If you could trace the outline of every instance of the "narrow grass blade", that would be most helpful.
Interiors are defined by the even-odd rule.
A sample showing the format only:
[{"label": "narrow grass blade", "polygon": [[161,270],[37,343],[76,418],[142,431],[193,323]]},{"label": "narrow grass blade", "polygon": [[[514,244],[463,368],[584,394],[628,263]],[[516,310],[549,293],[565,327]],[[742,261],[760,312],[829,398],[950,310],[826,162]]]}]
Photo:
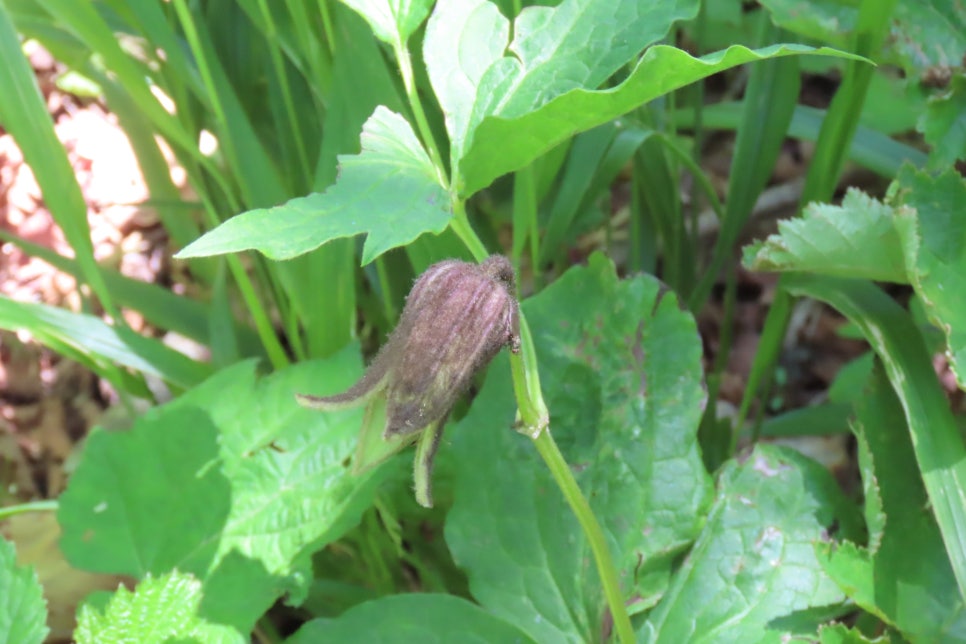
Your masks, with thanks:
[{"label": "narrow grass blade", "polygon": [[204,380],[212,371],[210,366],[193,360],[153,339],[138,335],[129,329],[112,327],[95,317],[41,304],[19,302],[0,296],[0,328],[31,333],[38,341],[75,360],[136,395],[145,396],[151,395],[130,376],[117,381],[117,366],[124,367],[159,378],[179,387],[188,388]]},{"label": "narrow grass blade", "polygon": [[[918,168],[925,167],[928,158],[926,154],[910,145],[892,139],[887,135],[859,124],[846,153],[849,160],[886,178],[893,178],[904,163],[910,163]],[[797,104],[788,129],[788,136],[806,141],[817,141],[827,110]],[[726,102],[705,106],[702,113],[702,124],[707,129],[738,129],[743,112],[743,102]],[[695,124],[694,110],[678,110],[673,117],[677,128],[689,128]]]},{"label": "narrow grass blade", "polygon": [[20,49],[20,42],[4,3],[0,1],[0,85],[3,89],[3,98],[0,102],[0,123],[16,140],[42,191],[46,205],[72,247],[85,280],[91,287],[105,308],[115,319],[119,317],[110,293],[100,276],[94,257],[87,217],[87,208],[66,154],[57,137],[32,71]]},{"label": "narrow grass blade", "polygon": [[[724,263],[734,253],[734,245],[758,198],[772,174],[797,102],[801,84],[798,61],[794,56],[762,61],[751,67],[749,80],[743,103],[744,107],[732,157],[724,219],[714,249],[710,263],[689,300],[689,306],[694,312],[702,309]],[[778,35],[778,31],[767,22],[762,12],[759,43],[765,43]]]}]

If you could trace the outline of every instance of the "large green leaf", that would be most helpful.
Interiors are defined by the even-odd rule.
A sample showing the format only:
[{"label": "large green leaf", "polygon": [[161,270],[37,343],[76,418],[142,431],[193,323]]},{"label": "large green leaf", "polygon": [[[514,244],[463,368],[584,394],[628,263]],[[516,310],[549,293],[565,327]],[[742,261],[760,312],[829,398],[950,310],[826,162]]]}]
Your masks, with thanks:
[{"label": "large green leaf", "polygon": [[676,575],[670,589],[641,630],[638,639],[650,642],[789,642],[789,635],[813,633],[824,617],[820,612],[809,615],[805,610],[838,605],[845,598],[818,563],[814,545],[828,538],[828,529],[856,512],[845,503],[836,484],[824,468],[793,451],[759,445],[741,464],[731,460],[719,475],[717,498],[699,539]]},{"label": "large green leaf", "polygon": [[[960,65],[962,52],[966,50],[966,32],[963,28],[962,7],[958,0],[900,0],[895,8],[890,37],[887,41],[886,59],[900,64],[910,76],[915,76],[930,66],[954,67]],[[858,25],[858,3],[852,0],[762,0],[762,5],[766,6],[777,24],[798,34],[837,46],[847,46],[849,35]]]},{"label": "large green leaf", "polygon": [[132,592],[121,586],[111,598],[102,614],[88,604],[79,609],[77,628],[74,635],[78,644],[96,644],[107,642],[149,644],[161,644],[172,640],[202,642],[209,644],[238,644],[248,640],[242,634],[227,627],[210,624],[197,616],[202,597],[202,583],[189,575],[177,571],[160,577],[147,576]]},{"label": "large green leaf", "polygon": [[0,537],[0,641],[21,644],[38,644],[43,641],[48,632],[46,625],[47,611],[42,589],[32,568],[17,566],[14,545]]},{"label": "large green leaf", "polygon": [[802,218],[779,221],[779,232],[744,249],[744,264],[753,270],[766,271],[805,271],[820,274],[848,277],[857,277],[899,283],[909,283],[900,240],[895,227],[896,210],[855,189],[850,189],[840,206],[810,203],[805,209]]},{"label": "large green leaf", "polygon": [[450,214],[449,199],[429,158],[405,118],[379,106],[365,124],[361,137],[362,151],[359,155],[341,157],[341,173],[336,183],[324,193],[298,198],[273,208],[252,210],[233,217],[176,254],[180,258],[214,255],[250,249],[259,250],[271,259],[284,260],[306,253],[333,239],[353,236],[364,232],[368,234],[362,254],[363,265],[392,248],[407,244],[425,232],[439,233],[448,225]]},{"label": "large green leaf", "polygon": [[471,139],[464,144],[458,166],[462,180],[461,193],[471,194],[488,185],[498,176],[520,168],[577,132],[586,130],[617,117],[651,100],[719,72],[745,63],[777,57],[802,54],[850,56],[831,49],[789,44],[751,50],[740,45],[698,58],[674,47],[659,45],[649,48],[627,79],[614,88],[596,91],[593,86],[568,88],[555,95],[541,92],[530,107],[524,109],[515,104],[495,103],[488,112],[477,117],[479,125],[471,130]]},{"label": "large green leaf", "polygon": [[[620,282],[610,262],[595,254],[589,268],[573,268],[542,293],[524,304],[539,359],[543,389],[551,414],[551,429],[602,525],[620,573],[624,594],[639,611],[653,604],[665,589],[675,559],[697,534],[710,496],[710,479],[704,470],[696,441],[696,430],[705,400],[701,377],[701,347],[694,321],[656,279],[644,276]],[[546,642],[600,641],[604,625],[604,601],[589,547],[578,524],[529,440],[511,430],[515,405],[506,362],[499,358],[490,369],[490,377],[465,419],[451,431],[456,464],[455,503],[447,519],[446,538],[457,563],[467,570],[473,596],[494,614],[517,625],[535,640]]]},{"label": "large green leaf", "polygon": [[[446,117],[454,160],[463,160],[473,138],[473,132],[485,116],[527,114],[558,95],[576,88],[594,89],[646,47],[663,37],[675,21],[693,17],[699,8],[696,0],[676,0],[643,4],[635,0],[565,0],[555,8],[534,6],[523,9],[512,24],[513,41],[509,41],[511,24],[489,0],[452,0],[438,5],[427,26],[424,54],[430,78]],[[512,142],[504,139],[501,146]]]},{"label": "large green leaf", "polygon": [[929,319],[945,332],[952,367],[960,387],[966,390],[966,282],[963,278],[966,273],[966,180],[957,171],[950,169],[935,178],[906,166],[900,173],[898,181],[902,202],[912,208],[900,211],[898,226],[912,283],[925,305]]},{"label": "large green leaf", "polygon": [[521,644],[532,642],[522,631],[488,613],[464,599],[450,595],[432,594],[400,594],[386,597],[356,606],[335,619],[319,619],[308,622],[289,640],[288,644],[313,644],[319,642],[378,642],[382,644],[410,644],[416,642],[423,644],[446,644],[450,642],[517,642]]},{"label": "large green leaf", "polygon": [[819,551],[819,557],[828,573],[855,603],[897,628],[911,641],[966,642],[966,613],[934,518],[928,509],[928,499],[916,466],[913,449],[899,401],[881,369],[876,369],[870,390],[856,404],[855,432],[861,446],[867,505],[872,504],[871,515],[884,514],[884,522],[876,518],[873,524],[880,527],[870,535],[871,548],[867,550],[846,541],[838,547],[824,546]]},{"label": "large green leaf", "polygon": [[62,548],[72,563],[80,568],[139,576],[163,573],[175,568],[196,575],[205,585],[201,617],[246,631],[280,594],[304,584],[310,574],[307,559],[311,552],[344,534],[370,502],[377,471],[358,478],[350,474],[349,456],[353,453],[362,411],[319,414],[300,408],[292,397],[296,391],[339,391],[361,372],[357,350],[345,350],[326,362],[303,363],[257,381],[252,361],[228,368],[173,402],[150,412],[127,433],[95,432],[89,439],[81,463],[61,501],[59,519],[64,530]]}]

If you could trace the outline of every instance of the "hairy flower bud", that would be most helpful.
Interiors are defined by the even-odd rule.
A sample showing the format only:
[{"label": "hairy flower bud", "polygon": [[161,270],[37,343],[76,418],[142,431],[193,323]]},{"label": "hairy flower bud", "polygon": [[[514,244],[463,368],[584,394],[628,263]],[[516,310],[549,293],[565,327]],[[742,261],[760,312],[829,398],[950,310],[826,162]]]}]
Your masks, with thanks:
[{"label": "hairy flower bud", "polygon": [[506,344],[515,352],[519,351],[519,322],[512,267],[503,256],[492,256],[479,265],[450,260],[434,264],[418,278],[409,295],[398,325],[361,379],[346,392],[334,396],[320,397],[298,394],[297,401],[308,407],[330,410],[357,405],[383,394],[385,399],[385,423],[381,433],[385,440],[420,434],[416,465],[417,498],[423,505],[430,505],[428,475],[445,420],[457,399],[468,387],[475,373],[484,367]]}]

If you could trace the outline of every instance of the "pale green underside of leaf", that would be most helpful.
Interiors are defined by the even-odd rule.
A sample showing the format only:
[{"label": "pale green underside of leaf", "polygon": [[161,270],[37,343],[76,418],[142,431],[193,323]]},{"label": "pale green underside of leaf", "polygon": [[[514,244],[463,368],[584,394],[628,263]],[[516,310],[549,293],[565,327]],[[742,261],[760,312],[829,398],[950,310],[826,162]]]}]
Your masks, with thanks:
[{"label": "pale green underside of leaf", "polygon": [[[523,306],[534,335],[544,394],[551,413],[551,429],[607,536],[626,597],[638,597],[637,609],[653,604],[666,586],[675,559],[699,532],[702,512],[710,501],[710,482],[697,449],[696,432],[706,395],[702,386],[701,347],[693,319],[679,308],[678,300],[648,275],[619,282],[609,261],[596,254],[587,268],[575,268]],[[446,539],[458,564],[468,572],[473,597],[493,614],[516,625],[538,642],[599,641],[605,605],[590,550],[577,521],[527,438],[512,431],[515,405],[506,361],[501,355],[490,369],[487,383],[463,421],[449,432],[456,469],[455,502],[446,523]]]},{"label": "pale green underside of leaf", "polygon": [[719,475],[718,494],[700,537],[677,573],[669,591],[637,635],[640,642],[789,642],[788,635],[814,633],[818,625],[805,618],[792,616],[793,612],[840,603],[844,597],[816,560],[815,544],[820,542],[828,527],[837,519],[835,508],[841,501],[835,482],[821,466],[787,449],[759,445],[741,465],[732,460]]},{"label": "pale green underside of leaf", "polygon": [[358,349],[348,349],[324,362],[302,363],[257,381],[252,361],[223,371],[175,401],[148,413],[127,433],[94,432],[88,440],[82,459],[60,504],[59,519],[64,531],[61,547],[74,565],[89,570],[133,575],[160,574],[175,569],[195,574],[205,586],[201,617],[248,631],[261,613],[283,592],[297,590],[310,578],[309,555],[350,528],[370,503],[377,472],[356,478],[350,471],[362,411],[323,413],[302,409],[292,397],[297,390],[331,394],[347,387],[361,371]]},{"label": "pale green underside of leaf", "polygon": [[345,4],[361,15],[365,19],[372,29],[374,34],[382,41],[390,45],[404,44],[427,16],[433,4],[433,0],[340,0]]},{"label": "pale green underside of leaf", "polygon": [[744,262],[747,267],[760,271],[779,271],[786,270],[805,271],[828,275],[862,278],[899,283],[908,283],[900,239],[895,227],[896,210],[855,189],[850,189],[840,206],[813,203],[806,207],[802,217],[779,221],[779,232],[744,249]]},{"label": "pale green underside of leaf", "polygon": [[647,50],[629,78],[614,88],[603,90],[571,89],[556,96],[545,96],[543,104],[523,110],[514,105],[498,105],[482,119],[473,131],[458,164],[462,180],[461,194],[469,195],[485,187],[502,174],[524,167],[545,152],[578,132],[584,131],[617,117],[653,99],[719,72],[744,63],[784,56],[806,54],[858,58],[832,49],[790,44],[780,44],[756,50],[737,45],[697,59],[674,47],[659,45]]},{"label": "pale green underside of leaf", "polygon": [[140,644],[159,644],[173,640],[203,642],[207,644],[239,644],[249,639],[228,627],[210,624],[198,617],[197,611],[202,600],[202,583],[190,575],[176,572],[159,577],[147,576],[132,592],[121,586],[111,598],[103,614],[87,604],[80,608],[75,638],[78,644],[100,644],[106,642],[136,642]]},{"label": "pale green underside of leaf", "polygon": [[276,260],[290,259],[315,249],[330,240],[367,233],[361,263],[366,264],[391,248],[407,244],[426,232],[440,233],[447,227],[451,214],[447,192],[440,184],[434,168],[406,119],[380,106],[364,125],[361,140],[362,152],[358,155],[340,157],[341,171],[336,183],[325,192],[294,199],[273,208],[253,210],[237,215],[203,236],[175,255],[179,258],[206,256],[255,249]]},{"label": "pale green underside of leaf", "polygon": [[[854,429],[860,443],[868,446],[867,465],[863,467],[863,480],[868,489],[874,490],[872,512],[883,514],[882,533],[870,535],[871,545],[867,551],[847,541],[836,548],[823,547],[819,551],[819,559],[832,578],[858,605],[895,627],[910,641],[966,641],[966,613],[934,518],[928,510],[928,501],[916,463],[902,408],[880,367],[875,370],[871,386],[856,404],[857,419]],[[881,510],[877,507],[876,498],[881,498]],[[910,558],[907,553],[918,553]]]},{"label": "pale green underside of leaf", "polygon": [[479,644],[510,642],[525,644],[533,641],[520,630],[490,614],[476,605],[464,599],[450,595],[413,593],[393,595],[359,605],[334,619],[321,619],[308,622],[289,640],[287,644],[314,644],[320,642],[378,642],[382,644],[448,644],[452,642]]},{"label": "pale green underside of leaf", "polygon": [[28,567],[21,567],[16,564],[16,554],[13,544],[0,537],[0,641],[27,644],[41,644],[49,631],[46,625],[47,611],[42,588],[33,569]]}]

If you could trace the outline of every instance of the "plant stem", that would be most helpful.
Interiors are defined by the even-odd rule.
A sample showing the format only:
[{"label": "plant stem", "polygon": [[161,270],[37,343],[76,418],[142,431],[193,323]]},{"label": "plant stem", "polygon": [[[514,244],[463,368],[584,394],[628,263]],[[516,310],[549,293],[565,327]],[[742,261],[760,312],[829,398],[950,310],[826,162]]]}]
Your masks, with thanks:
[{"label": "plant stem", "polygon": [[53,499],[48,500],[29,502],[6,507],[0,508],[0,520],[4,520],[18,514],[30,512],[35,512],[56,511],[58,507],[58,501]]},{"label": "plant stem", "polygon": [[618,639],[623,644],[629,644],[635,641],[633,629],[624,603],[616,570],[602,530],[548,429],[541,432],[534,441],[536,447],[581,525],[593,553],[600,578],[612,616]]},{"label": "plant stem", "polygon": [[624,602],[617,573],[602,530],[586,499],[580,489],[549,430],[549,414],[542,396],[536,364],[536,358],[531,332],[522,311],[520,316],[521,354],[511,354],[511,365],[514,387],[522,425],[522,432],[531,437],[537,450],[547,465],[554,479],[579,522],[594,555],[599,577],[610,609],[619,641],[623,644],[629,644],[635,641],[633,630]]},{"label": "plant stem", "polygon": [[[635,640],[632,626],[625,607],[616,569],[610,554],[602,529],[549,431],[549,414],[542,396],[532,336],[522,310],[520,316],[521,352],[510,357],[514,389],[522,425],[522,433],[529,435],[579,522],[591,548],[619,640],[623,644],[632,644]],[[430,157],[441,180],[447,175],[414,89],[410,59],[405,46],[396,47],[397,58],[417,125],[428,149]],[[450,185],[453,216],[450,226],[478,262],[483,260],[490,254],[470,225],[465,212],[465,206],[455,187]]]},{"label": "plant stem", "polygon": [[478,262],[482,261],[488,257],[489,253],[484,245],[470,225],[465,212],[464,202],[454,194],[451,200],[453,212],[453,217],[450,224],[453,230]]},{"label": "plant stem", "polygon": [[410,55],[405,43],[397,43],[394,47],[398,65],[401,73],[408,101],[420,135],[435,168],[441,185],[447,185],[449,181],[446,175],[445,168],[440,154],[420,101],[415,82]]}]

